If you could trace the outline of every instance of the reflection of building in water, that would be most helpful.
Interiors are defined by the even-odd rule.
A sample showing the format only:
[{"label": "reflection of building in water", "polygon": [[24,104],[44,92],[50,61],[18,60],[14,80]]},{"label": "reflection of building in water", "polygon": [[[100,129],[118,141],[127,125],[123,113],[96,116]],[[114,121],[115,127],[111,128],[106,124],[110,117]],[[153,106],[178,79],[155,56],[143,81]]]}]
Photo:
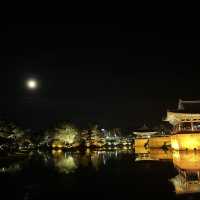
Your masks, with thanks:
[{"label": "reflection of building in water", "polygon": [[176,193],[178,194],[187,193],[191,193],[200,192],[200,152],[173,152],[173,163],[176,168],[177,169],[179,174],[175,177],[171,179],[171,181],[173,184],[175,188]]},{"label": "reflection of building in water", "polygon": [[152,148],[148,149],[147,147],[147,149],[143,147],[136,147],[135,150],[136,157],[136,161],[151,160],[172,160],[172,152],[170,151],[165,151],[161,149],[150,149]]},{"label": "reflection of building in water", "polygon": [[142,146],[136,146],[135,149],[136,158],[135,161],[150,160],[151,160],[150,155],[150,149],[148,148],[146,148]]},{"label": "reflection of building in water", "polygon": [[171,150],[165,151],[161,149],[152,149],[151,147],[150,151],[150,155],[151,159],[156,160],[172,160],[172,152],[170,151]]}]

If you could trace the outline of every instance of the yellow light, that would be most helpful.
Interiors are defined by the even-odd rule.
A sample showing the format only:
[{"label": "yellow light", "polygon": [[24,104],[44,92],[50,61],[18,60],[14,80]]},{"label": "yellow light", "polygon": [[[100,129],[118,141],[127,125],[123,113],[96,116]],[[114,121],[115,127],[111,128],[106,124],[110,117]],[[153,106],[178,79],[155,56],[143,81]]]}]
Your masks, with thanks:
[{"label": "yellow light", "polygon": [[171,141],[171,145],[173,149],[178,150],[179,150],[179,145],[176,139],[172,139]]},{"label": "yellow light", "polygon": [[36,89],[38,85],[36,80],[34,79],[29,79],[26,84],[29,89]]},{"label": "yellow light", "polygon": [[178,151],[173,151],[173,155],[172,153],[173,157],[173,160],[180,160],[180,152]]},{"label": "yellow light", "polygon": [[173,154],[173,162],[178,168],[186,170],[198,170],[199,172],[200,168],[200,156],[199,158],[200,152],[190,151],[174,151]]},{"label": "yellow light", "polygon": [[198,146],[199,144],[198,145],[199,142],[197,140],[193,139],[189,140],[185,141],[187,140],[184,141],[184,146],[189,149],[193,149],[192,150]]},{"label": "yellow light", "polygon": [[199,141],[200,137],[199,134],[195,134],[196,133],[192,134],[183,134],[173,135],[171,138],[171,145],[173,149],[178,150],[195,150],[193,149],[199,150],[200,148],[200,139]]},{"label": "yellow light", "polygon": [[66,158],[64,157],[60,157],[59,161],[58,159],[57,162],[55,164],[57,168],[58,168],[60,172],[63,172],[67,174],[74,171],[77,167],[76,163],[73,157],[71,156],[67,156]]}]

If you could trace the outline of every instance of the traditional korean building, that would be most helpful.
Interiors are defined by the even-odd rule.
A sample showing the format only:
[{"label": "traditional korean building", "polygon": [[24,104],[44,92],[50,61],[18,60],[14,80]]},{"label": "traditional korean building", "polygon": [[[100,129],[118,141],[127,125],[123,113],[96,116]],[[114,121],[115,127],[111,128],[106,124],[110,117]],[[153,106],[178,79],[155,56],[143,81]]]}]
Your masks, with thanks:
[{"label": "traditional korean building", "polygon": [[200,150],[200,101],[187,101],[179,100],[178,109],[174,111],[169,111],[167,112],[167,116],[165,120],[166,121],[173,125],[173,129],[171,137],[171,147],[176,150]]},{"label": "traditional korean building", "polygon": [[141,146],[143,147],[148,145],[150,137],[155,134],[157,133],[157,132],[150,129],[145,125],[142,125],[144,126],[133,132],[134,135],[136,135],[136,137],[134,141],[135,145],[134,143],[135,147],[139,147]]}]

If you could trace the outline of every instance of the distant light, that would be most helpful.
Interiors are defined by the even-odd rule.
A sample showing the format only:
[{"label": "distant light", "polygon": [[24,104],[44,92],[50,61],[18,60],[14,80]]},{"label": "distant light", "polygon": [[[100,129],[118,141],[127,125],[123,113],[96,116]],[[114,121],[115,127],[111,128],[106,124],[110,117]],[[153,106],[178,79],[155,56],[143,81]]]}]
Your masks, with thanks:
[{"label": "distant light", "polygon": [[106,130],[102,128],[101,131],[105,131]]},{"label": "distant light", "polygon": [[38,85],[37,81],[34,79],[29,79],[29,81],[28,79],[26,84],[29,89],[36,89]]}]

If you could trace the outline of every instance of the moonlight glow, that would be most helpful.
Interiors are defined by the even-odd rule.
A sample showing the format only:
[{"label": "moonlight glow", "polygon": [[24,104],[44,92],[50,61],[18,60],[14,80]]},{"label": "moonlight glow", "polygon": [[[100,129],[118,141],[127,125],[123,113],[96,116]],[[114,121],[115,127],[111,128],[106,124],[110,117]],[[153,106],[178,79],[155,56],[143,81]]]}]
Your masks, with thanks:
[{"label": "moonlight glow", "polygon": [[36,89],[38,85],[37,81],[34,79],[31,79],[27,80],[26,84],[29,89]]}]

